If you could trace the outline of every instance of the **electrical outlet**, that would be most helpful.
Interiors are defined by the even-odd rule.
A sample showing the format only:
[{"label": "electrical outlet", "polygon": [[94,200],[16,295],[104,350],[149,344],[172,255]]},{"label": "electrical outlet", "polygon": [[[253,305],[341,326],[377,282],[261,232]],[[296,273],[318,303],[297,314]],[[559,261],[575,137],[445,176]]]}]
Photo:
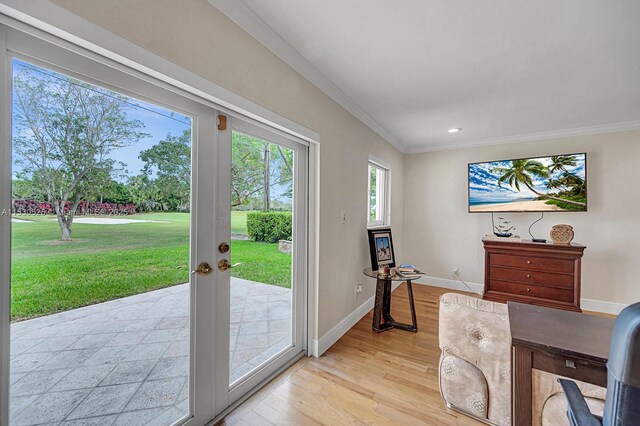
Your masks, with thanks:
[{"label": "electrical outlet", "polygon": [[459,277],[459,268],[457,266],[453,266],[452,269],[452,274],[457,277],[458,275]]},{"label": "electrical outlet", "polygon": [[362,293],[363,289],[363,288],[362,284],[358,283],[360,284],[357,284],[356,289],[356,294]]},{"label": "electrical outlet", "polygon": [[346,212],[345,210],[341,210],[340,215],[340,222],[341,224],[345,224],[346,222]]}]

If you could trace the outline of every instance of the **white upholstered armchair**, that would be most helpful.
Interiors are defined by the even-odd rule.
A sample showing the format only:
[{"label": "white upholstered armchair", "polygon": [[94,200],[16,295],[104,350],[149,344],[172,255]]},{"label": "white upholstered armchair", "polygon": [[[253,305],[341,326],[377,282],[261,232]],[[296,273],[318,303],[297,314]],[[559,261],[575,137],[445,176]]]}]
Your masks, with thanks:
[{"label": "white upholstered armchair", "polygon": [[440,360],[439,377],[441,394],[448,407],[492,424],[499,425],[511,425],[510,405],[511,401],[511,338],[506,305],[460,294],[447,293],[440,297],[439,324],[439,345],[442,352]]}]

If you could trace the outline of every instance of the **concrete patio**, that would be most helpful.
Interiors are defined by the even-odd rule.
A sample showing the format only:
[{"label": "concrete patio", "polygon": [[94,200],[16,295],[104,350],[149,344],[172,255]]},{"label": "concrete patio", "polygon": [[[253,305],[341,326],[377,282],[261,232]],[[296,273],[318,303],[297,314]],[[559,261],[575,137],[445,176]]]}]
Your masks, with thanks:
[{"label": "concrete patio", "polygon": [[[11,425],[170,425],[188,413],[188,382],[189,328],[188,286],[185,284],[13,324],[11,330],[10,419]],[[291,293],[289,289],[232,278],[231,289],[231,327],[230,356],[231,382],[235,381],[290,344],[291,312]]]}]

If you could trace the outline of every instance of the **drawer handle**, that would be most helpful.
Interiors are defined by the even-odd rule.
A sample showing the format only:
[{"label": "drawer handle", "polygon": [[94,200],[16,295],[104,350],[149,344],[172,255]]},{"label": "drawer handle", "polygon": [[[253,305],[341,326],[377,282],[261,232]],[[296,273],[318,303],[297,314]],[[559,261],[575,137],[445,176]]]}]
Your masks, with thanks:
[{"label": "drawer handle", "polygon": [[529,288],[527,288],[526,291],[529,292],[532,290]]},{"label": "drawer handle", "polygon": [[527,278],[531,278],[531,275],[529,274],[526,275]]},{"label": "drawer handle", "polygon": [[527,264],[531,264],[531,261],[529,260],[526,261]]}]

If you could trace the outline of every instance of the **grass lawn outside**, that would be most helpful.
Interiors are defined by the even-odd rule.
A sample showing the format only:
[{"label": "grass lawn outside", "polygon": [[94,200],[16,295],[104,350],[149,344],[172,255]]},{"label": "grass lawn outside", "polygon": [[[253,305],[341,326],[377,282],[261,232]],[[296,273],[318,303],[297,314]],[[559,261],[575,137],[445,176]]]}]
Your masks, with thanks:
[{"label": "grass lawn outside", "polygon": [[[128,216],[121,218],[159,221],[155,222],[109,225],[101,225],[76,223],[72,227],[74,242],[59,242],[59,227],[53,217],[20,217],[32,223],[12,223],[12,280],[11,284],[12,320],[20,320],[40,316],[188,282],[189,278],[189,213],[154,213]],[[290,288],[291,266],[291,255],[280,253],[277,244],[258,243],[250,241],[232,241],[231,262],[242,262],[242,266],[232,269],[232,275],[249,280]],[[242,226],[236,223],[238,230]]]},{"label": "grass lawn outside", "polygon": [[254,211],[235,211],[235,210],[231,212],[231,233],[234,234],[244,235],[248,235],[247,226],[247,214]]}]

